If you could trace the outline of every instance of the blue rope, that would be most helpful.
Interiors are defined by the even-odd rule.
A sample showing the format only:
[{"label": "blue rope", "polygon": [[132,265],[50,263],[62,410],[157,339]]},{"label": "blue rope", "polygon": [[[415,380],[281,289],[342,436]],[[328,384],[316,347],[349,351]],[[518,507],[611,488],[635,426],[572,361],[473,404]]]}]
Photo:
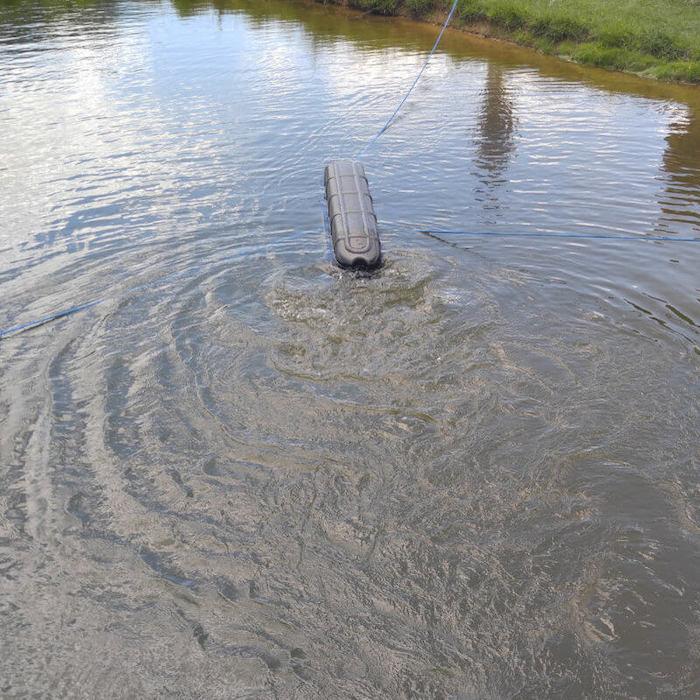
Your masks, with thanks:
[{"label": "blue rope", "polygon": [[99,299],[75,306],[40,318],[35,320],[20,324],[4,329],[0,329],[0,340],[13,335],[29,330],[33,329],[59,319],[67,317],[96,306],[105,300]]},{"label": "blue rope", "polygon": [[[102,304],[111,299],[108,298],[99,298],[41,317],[38,319],[15,325],[4,329],[0,328],[0,341],[12,336],[40,327],[44,325],[76,314],[87,310]],[[162,282],[181,273],[176,271],[155,278],[154,280],[126,289],[123,293],[123,295],[143,290],[158,282]],[[191,268],[188,272],[192,272]]]},{"label": "blue rope", "polygon": [[576,239],[599,239],[616,241],[675,242],[700,243],[700,238],[686,237],[662,236],[592,234],[582,233],[547,233],[499,232],[489,232],[454,230],[427,229],[417,232],[424,235],[458,235],[478,237],[498,237]]},{"label": "blue rope", "polygon": [[454,15],[458,5],[459,0],[454,0],[453,4],[431,51],[424,62],[418,74],[410,88],[392,115],[385,124],[379,131],[357,154],[358,159],[368,148],[374,145],[379,138],[390,128],[398,116],[401,110],[411,95],[427,68],[431,59],[436,52],[441,42],[443,36]]}]

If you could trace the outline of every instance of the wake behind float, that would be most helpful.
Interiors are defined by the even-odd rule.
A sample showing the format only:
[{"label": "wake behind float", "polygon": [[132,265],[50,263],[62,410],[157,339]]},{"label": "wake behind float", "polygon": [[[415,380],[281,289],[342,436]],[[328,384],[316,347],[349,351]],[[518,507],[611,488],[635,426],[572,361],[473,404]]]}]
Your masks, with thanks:
[{"label": "wake behind float", "polygon": [[349,160],[336,160],[329,163],[325,169],[325,190],[334,254],[337,261],[342,267],[357,268],[376,268],[381,262],[381,248],[373,202],[364,169],[361,163]]}]

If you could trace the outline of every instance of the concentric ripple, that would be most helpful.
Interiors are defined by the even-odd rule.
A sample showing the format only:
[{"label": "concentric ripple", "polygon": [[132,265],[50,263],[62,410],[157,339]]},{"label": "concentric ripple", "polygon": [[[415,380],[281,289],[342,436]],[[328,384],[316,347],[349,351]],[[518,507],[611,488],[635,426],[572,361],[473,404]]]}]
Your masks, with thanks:
[{"label": "concentric ripple", "polygon": [[[383,123],[433,43],[435,28],[283,0],[200,2],[18,0],[0,6],[0,328],[32,323],[80,305],[82,311],[0,339],[0,693],[3,697],[480,698],[696,697],[700,692],[700,431],[700,244],[644,242],[643,236],[700,237],[700,96],[696,90],[588,71],[509,47],[451,33],[402,116],[365,159],[380,218],[387,265],[369,276],[341,271],[332,265],[319,200],[324,161],[357,152]],[[488,237],[488,232],[633,235],[641,241]],[[483,231],[484,237],[418,234],[425,229]]]}]

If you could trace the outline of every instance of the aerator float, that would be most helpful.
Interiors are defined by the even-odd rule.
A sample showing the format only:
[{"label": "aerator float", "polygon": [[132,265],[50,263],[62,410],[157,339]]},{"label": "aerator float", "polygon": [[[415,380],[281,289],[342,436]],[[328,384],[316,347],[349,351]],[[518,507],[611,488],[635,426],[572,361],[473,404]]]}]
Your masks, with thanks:
[{"label": "aerator float", "polygon": [[341,267],[374,269],[381,264],[381,248],[373,202],[363,166],[359,162],[348,160],[337,160],[329,163],[325,170],[325,189],[333,248],[335,257]]}]

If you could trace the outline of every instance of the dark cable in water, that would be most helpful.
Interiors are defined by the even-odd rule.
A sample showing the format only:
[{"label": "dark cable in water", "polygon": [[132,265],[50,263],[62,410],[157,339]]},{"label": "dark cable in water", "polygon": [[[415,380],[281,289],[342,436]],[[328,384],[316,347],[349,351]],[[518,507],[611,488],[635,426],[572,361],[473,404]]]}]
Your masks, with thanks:
[{"label": "dark cable in water", "polygon": [[0,340],[4,339],[10,336],[42,326],[56,320],[70,316],[96,306],[105,300],[98,299],[57,312],[26,323],[20,324],[4,329],[0,329]]},{"label": "dark cable in water", "polygon": [[700,243],[700,238],[686,237],[629,235],[592,234],[582,233],[544,233],[536,232],[532,233],[516,232],[492,232],[457,230],[425,229],[417,233],[430,236],[445,235],[458,235],[476,237],[543,238],[570,239],[592,239],[618,241],[691,243]]},{"label": "dark cable in water", "polygon": [[[68,317],[97,306],[109,300],[109,298],[98,298],[39,318],[35,320],[5,328],[0,328],[0,341],[7,338],[39,327],[60,319]],[[132,287],[124,291],[123,294],[133,293],[144,289],[157,282],[161,282],[181,273],[175,271],[158,277],[149,282]],[[187,272],[192,272],[194,268],[188,268]]]}]

